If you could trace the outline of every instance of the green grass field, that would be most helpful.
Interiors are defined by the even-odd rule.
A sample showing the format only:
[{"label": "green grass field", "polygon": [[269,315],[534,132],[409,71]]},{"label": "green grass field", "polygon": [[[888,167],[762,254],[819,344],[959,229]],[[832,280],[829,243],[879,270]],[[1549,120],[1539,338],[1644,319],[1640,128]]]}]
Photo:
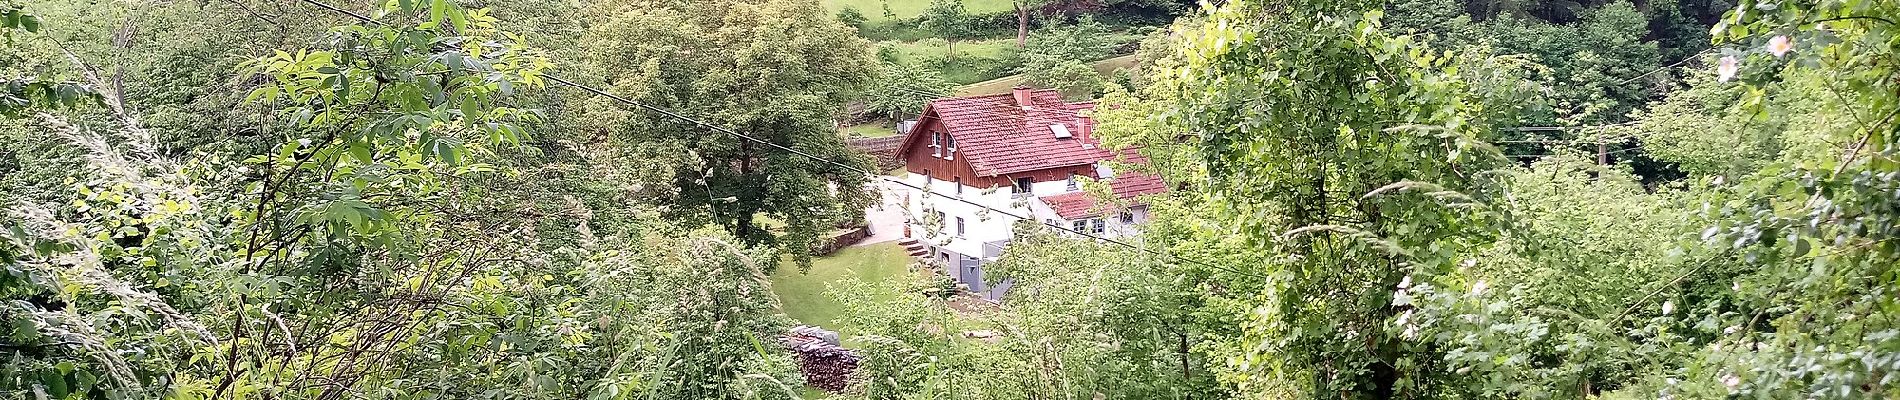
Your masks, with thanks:
[{"label": "green grass field", "polygon": [[[896,18],[903,19],[912,18],[920,14],[929,4],[930,0],[823,0],[824,6],[834,14],[846,7],[855,8],[870,21],[881,21],[889,19],[885,16],[883,6],[887,1]],[[964,0],[964,6],[969,14],[985,14],[1012,10],[1011,0]]]},{"label": "green grass field", "polygon": [[830,329],[839,329],[835,320],[843,312],[841,304],[825,295],[826,283],[838,281],[846,277],[854,277],[865,282],[882,282],[901,278],[910,272],[908,267],[911,261],[902,247],[892,242],[871,245],[848,247],[832,255],[815,259],[808,273],[801,274],[797,266],[789,263],[781,265],[771,278],[773,291],[777,294],[787,315],[803,323],[816,325]]}]

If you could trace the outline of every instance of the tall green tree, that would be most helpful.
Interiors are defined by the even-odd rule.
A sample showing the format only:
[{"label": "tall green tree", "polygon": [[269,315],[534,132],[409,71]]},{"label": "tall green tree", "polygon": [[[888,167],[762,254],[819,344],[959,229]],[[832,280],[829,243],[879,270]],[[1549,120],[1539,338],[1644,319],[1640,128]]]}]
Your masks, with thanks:
[{"label": "tall green tree", "polygon": [[917,17],[920,25],[948,42],[948,60],[954,60],[956,54],[954,48],[956,41],[970,34],[971,28],[971,19],[962,0],[931,0],[930,5]]},{"label": "tall green tree", "polygon": [[[632,0],[599,3],[587,12],[599,21],[591,27],[583,44],[593,50],[582,70],[604,82],[616,94],[818,157],[863,167],[870,161],[846,147],[831,121],[875,77],[869,45],[849,28],[827,15],[815,0],[677,2]],[[653,176],[635,184],[644,188],[638,201],[663,205],[671,217],[717,224],[750,243],[772,243],[799,260],[809,262],[809,248],[839,225],[857,222],[870,198],[864,187],[867,177],[839,166],[813,160],[768,145],[715,132],[690,122],[646,112],[605,97],[586,97],[580,108],[587,128],[629,153],[640,155]],[[787,223],[782,233],[769,232],[754,219],[764,215]]]}]

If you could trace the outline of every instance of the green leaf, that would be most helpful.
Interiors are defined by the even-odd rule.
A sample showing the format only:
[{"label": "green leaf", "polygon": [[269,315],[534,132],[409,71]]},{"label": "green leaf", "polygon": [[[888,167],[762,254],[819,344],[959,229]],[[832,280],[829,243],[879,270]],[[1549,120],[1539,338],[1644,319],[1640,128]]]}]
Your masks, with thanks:
[{"label": "green leaf", "polygon": [[20,25],[29,32],[38,33],[40,26],[40,21],[36,16],[30,15],[22,15],[20,18]]},{"label": "green leaf", "polygon": [[351,155],[356,158],[359,162],[365,163],[369,163],[373,162],[373,155],[370,150],[367,143],[367,139],[353,142],[349,150]]},{"label": "green leaf", "polygon": [[40,384],[46,388],[46,392],[53,398],[65,398],[71,393],[65,377],[56,370],[52,369],[47,369],[40,372]]},{"label": "green leaf", "polygon": [[430,18],[429,22],[434,25],[439,25],[445,17],[446,11],[449,6],[446,0],[433,0],[430,9]]}]

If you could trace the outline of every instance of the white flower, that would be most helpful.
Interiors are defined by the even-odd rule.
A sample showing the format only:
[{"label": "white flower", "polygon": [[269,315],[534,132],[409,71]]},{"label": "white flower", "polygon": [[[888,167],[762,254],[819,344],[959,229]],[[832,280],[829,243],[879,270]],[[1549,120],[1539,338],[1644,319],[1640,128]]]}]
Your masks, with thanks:
[{"label": "white flower", "polygon": [[1408,340],[1416,339],[1418,336],[1418,327],[1415,325],[1407,325],[1403,332],[1401,333],[1401,337]]},{"label": "white flower", "polygon": [[1396,324],[1401,325],[1407,325],[1410,319],[1413,314],[1413,310],[1407,310],[1397,317]]},{"label": "white flower", "polygon": [[1734,391],[1741,383],[1740,378],[1731,373],[1725,375],[1722,379],[1722,383],[1727,386],[1729,390]]},{"label": "white flower", "polygon": [[1738,292],[1742,290],[1742,288],[1739,282],[1740,281],[1735,281],[1732,285],[1732,290],[1733,290]]},{"label": "white flower", "polygon": [[1739,326],[1731,326],[1724,329],[1724,335],[1733,334],[1737,332],[1742,328]]},{"label": "white flower", "polygon": [[1473,284],[1470,294],[1476,296],[1482,296],[1488,287],[1487,281],[1480,279]]},{"label": "white flower", "polygon": [[1663,303],[1662,308],[1662,313],[1666,315],[1672,313],[1674,308],[1673,300],[1668,300]]},{"label": "white flower", "polygon": [[1721,82],[1726,82],[1732,79],[1739,71],[1739,61],[1733,56],[1725,56],[1719,60],[1718,71],[1718,80]]},{"label": "white flower", "polygon": [[1470,268],[1476,265],[1476,259],[1466,259],[1462,261],[1461,266],[1465,268]]},{"label": "white flower", "polygon": [[1397,288],[1402,289],[1406,289],[1410,287],[1412,283],[1412,279],[1409,275],[1402,278],[1401,282],[1397,286]]},{"label": "white flower", "polygon": [[1793,50],[1794,45],[1791,39],[1784,35],[1777,35],[1769,40],[1767,46],[1767,50],[1776,57],[1782,57],[1787,53]]}]

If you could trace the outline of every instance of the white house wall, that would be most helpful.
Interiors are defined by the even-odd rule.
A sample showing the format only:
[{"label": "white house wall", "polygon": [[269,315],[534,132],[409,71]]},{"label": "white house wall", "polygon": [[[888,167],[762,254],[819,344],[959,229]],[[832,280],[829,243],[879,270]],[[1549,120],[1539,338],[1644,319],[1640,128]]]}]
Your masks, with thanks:
[{"label": "white house wall", "polygon": [[[912,173],[905,178],[906,182],[918,186],[928,186],[934,194],[926,196],[919,190],[906,187],[909,203],[911,236],[940,249],[971,257],[982,257],[986,243],[1011,240],[1013,227],[1017,219],[954,199],[958,198],[1018,215],[1028,214],[1028,210],[1017,206],[1009,187],[990,190],[965,186],[961,195],[957,194],[957,183],[939,180],[926,180],[925,176]],[[944,219],[934,233],[924,222],[931,211],[944,213]],[[959,216],[965,220],[964,235],[956,235],[956,220]],[[1031,199],[1027,203],[1036,203]]]}]

